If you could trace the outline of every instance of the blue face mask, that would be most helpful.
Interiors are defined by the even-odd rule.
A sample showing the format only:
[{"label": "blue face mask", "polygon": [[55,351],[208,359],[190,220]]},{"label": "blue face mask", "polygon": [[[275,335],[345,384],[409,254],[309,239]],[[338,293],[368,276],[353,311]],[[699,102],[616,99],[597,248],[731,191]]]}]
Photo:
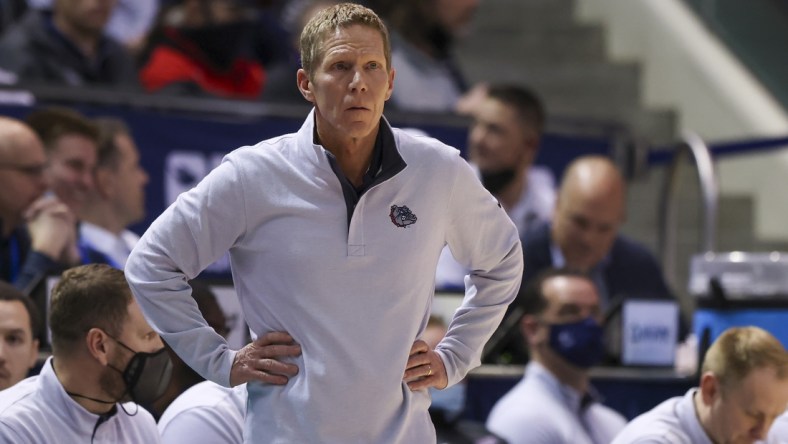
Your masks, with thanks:
[{"label": "blue face mask", "polygon": [[577,322],[562,324],[550,324],[549,346],[561,357],[573,365],[580,368],[588,368],[599,362],[602,358],[605,350],[603,340],[603,328],[592,318],[590,317]]}]

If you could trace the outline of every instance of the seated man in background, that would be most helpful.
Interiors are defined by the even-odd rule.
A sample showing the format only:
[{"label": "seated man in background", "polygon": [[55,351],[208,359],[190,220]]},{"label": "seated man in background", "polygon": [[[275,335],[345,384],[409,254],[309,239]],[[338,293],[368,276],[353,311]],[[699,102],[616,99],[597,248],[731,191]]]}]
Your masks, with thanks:
[{"label": "seated man in background", "polygon": [[145,215],[145,187],[149,177],[139,164],[139,153],[127,126],[121,120],[104,118],[95,120],[99,133],[98,160],[94,174],[94,184],[93,191],[89,193],[81,212],[82,220],[79,228],[80,250],[83,263],[106,263],[122,270],[129,254],[139,239],[138,235],[125,228],[142,220]]},{"label": "seated man in background", "polygon": [[[656,258],[643,246],[618,233],[625,218],[626,184],[618,169],[609,158],[593,155],[576,158],[568,167],[563,177],[556,203],[553,224],[537,224],[522,235],[525,269],[522,283],[526,283],[543,269],[565,267],[587,273],[599,290],[601,312],[610,312],[626,298],[639,297],[648,298],[673,299]],[[512,355],[515,363],[522,359],[521,350],[515,330],[516,319],[508,317],[514,313],[515,302],[493,338],[504,337],[495,346],[504,351],[497,356]],[[608,343],[611,358],[617,361],[619,344]],[[678,337],[683,340],[683,331]]]},{"label": "seated man in background", "polygon": [[147,323],[131,293],[122,271],[100,263],[68,269],[53,291],[50,309],[53,355],[44,364],[40,375],[31,377],[0,393],[0,442],[71,443],[85,442],[106,443],[159,443],[159,437],[153,417],[138,405],[148,403],[160,396],[169,379],[171,365],[161,340]]},{"label": "seated man in background", "polygon": [[[547,222],[551,219],[555,202],[555,186],[552,174],[547,168],[534,166],[544,129],[545,113],[541,101],[534,93],[523,87],[503,84],[491,86],[473,113],[473,120],[468,139],[469,162],[477,169],[484,187],[497,199],[514,223],[522,237],[528,228],[539,222]],[[469,272],[468,268],[457,263],[446,247],[441,255],[436,274],[436,288],[464,290],[464,278]]]},{"label": "seated man in background", "polygon": [[769,333],[757,327],[729,328],[717,338],[706,353],[702,367],[699,387],[689,390],[686,395],[669,399],[648,412],[636,417],[616,438],[612,444],[699,444],[753,442],[759,439],[765,439],[774,420],[785,411],[788,400],[788,354],[780,342]]},{"label": "seated man in background", "polygon": [[496,403],[485,424],[489,430],[512,444],[550,443],[555,444],[608,444],[627,423],[623,416],[596,401],[589,380],[588,369],[602,358],[604,349],[600,317],[600,300],[594,284],[586,275],[574,271],[549,269],[542,272],[529,283],[519,302],[525,313],[520,322],[520,330],[528,345],[532,359],[526,368],[524,378]]},{"label": "seated man in background", "polygon": [[45,152],[41,142],[34,132],[22,122],[12,118],[0,117],[0,280],[9,282],[27,293],[46,275],[68,265],[76,263],[78,259],[76,243],[75,216],[64,203],[53,196],[42,197],[45,191],[44,171],[47,161]]},{"label": "seated man in background", "polygon": [[160,15],[160,20],[148,39],[139,75],[140,82],[147,92],[187,95],[206,95],[237,99],[258,99],[262,94],[266,79],[266,71],[262,63],[253,56],[253,35],[255,24],[248,2],[237,0],[174,0],[167,3]]},{"label": "seated man in background", "polygon": [[53,0],[52,11],[31,10],[17,23],[9,27],[0,40],[0,68],[15,74],[17,83],[42,85],[136,87],[136,72],[134,60],[124,47],[105,33],[105,28],[115,5],[115,1],[75,0]]},{"label": "seated man in background", "polygon": [[39,342],[34,336],[39,330],[40,318],[32,300],[8,283],[0,281],[0,390],[4,390],[14,385],[28,376],[29,371],[35,366],[38,356]]},{"label": "seated man in background", "polygon": [[42,141],[47,157],[47,164],[44,170],[44,178],[48,187],[60,200],[64,202],[80,220],[82,216],[81,211],[94,187],[93,176],[97,160],[98,140],[98,128],[83,115],[69,108],[51,107],[35,111],[27,116],[26,121]]}]

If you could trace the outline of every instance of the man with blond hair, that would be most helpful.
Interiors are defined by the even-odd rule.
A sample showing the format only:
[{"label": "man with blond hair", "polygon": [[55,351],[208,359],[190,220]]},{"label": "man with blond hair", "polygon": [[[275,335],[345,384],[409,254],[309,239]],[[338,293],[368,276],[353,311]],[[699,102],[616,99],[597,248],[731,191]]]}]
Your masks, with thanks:
[{"label": "man with blond hair", "polygon": [[[371,9],[347,2],[322,10],[306,25],[301,37],[302,68],[295,74],[300,92],[314,107],[299,131],[234,151],[195,188],[185,193],[151,225],[131,254],[125,270],[140,305],[153,326],[182,359],[204,377],[227,387],[247,383],[248,403],[244,436],[248,443],[435,443],[436,435],[428,413],[430,386],[442,389],[461,381],[469,370],[480,363],[481,350],[517,293],[522,272],[522,253],[516,227],[456,150],[428,137],[415,136],[390,126],[382,115],[385,101],[392,95],[394,77],[386,28]],[[229,250],[236,290],[248,325],[259,339],[235,352],[223,338],[208,327],[191,296],[188,281]],[[456,312],[445,337],[434,349],[421,340],[431,311],[436,266],[443,247],[448,244],[460,260],[474,270],[462,305]],[[274,354],[263,352],[261,346],[277,344]]]},{"label": "man with blond hair", "polygon": [[788,354],[782,344],[768,332],[758,327],[729,328],[718,337],[706,353],[702,367],[699,387],[691,389],[682,397],[676,397],[665,401],[650,411],[634,419],[614,440],[612,444],[688,444],[749,443],[765,439],[773,422],[784,412],[788,401]]}]

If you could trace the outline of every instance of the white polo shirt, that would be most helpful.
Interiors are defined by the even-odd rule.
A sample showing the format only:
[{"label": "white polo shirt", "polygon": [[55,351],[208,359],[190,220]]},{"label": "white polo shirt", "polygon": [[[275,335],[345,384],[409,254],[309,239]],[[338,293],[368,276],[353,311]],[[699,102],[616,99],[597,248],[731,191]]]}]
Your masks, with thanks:
[{"label": "white polo shirt", "polygon": [[663,402],[651,410],[635,418],[625,428],[611,444],[713,444],[703,429],[697,417],[693,401],[697,388],[692,388],[684,396],[671,398]]},{"label": "white polo shirt", "polygon": [[210,381],[205,381],[191,387],[174,400],[172,404],[165,410],[158,423],[158,427],[161,438],[163,444],[184,443],[182,444],[207,443],[238,444],[243,443],[243,432],[247,398],[246,383],[232,388],[226,388]]},{"label": "white polo shirt", "polygon": [[574,389],[559,382],[554,375],[537,362],[533,361],[527,365],[523,379],[496,403],[487,420],[486,426],[488,430],[504,439],[510,444],[608,444],[625,425],[626,421],[624,417],[610,408],[582,396]]},{"label": "white polo shirt", "polygon": [[68,395],[55,374],[50,356],[45,363],[39,376],[31,376],[10,388],[0,392],[0,443],[103,443],[110,444],[125,443],[154,444],[160,441],[155,421],[149,412],[134,403],[124,403],[121,408],[117,403],[113,413],[102,415],[91,413],[75,401]]},{"label": "white polo shirt", "polygon": [[772,425],[769,431],[767,440],[765,442],[769,444],[788,444],[788,411],[779,416]]}]

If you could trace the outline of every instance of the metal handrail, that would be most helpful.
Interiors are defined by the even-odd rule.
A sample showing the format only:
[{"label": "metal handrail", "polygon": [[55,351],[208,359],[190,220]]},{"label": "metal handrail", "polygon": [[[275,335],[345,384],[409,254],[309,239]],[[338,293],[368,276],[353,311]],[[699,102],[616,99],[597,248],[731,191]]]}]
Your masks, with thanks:
[{"label": "metal handrail", "polygon": [[664,274],[668,280],[675,288],[679,288],[676,283],[677,205],[677,195],[679,187],[679,167],[688,155],[692,159],[698,176],[703,203],[703,219],[700,250],[704,252],[711,252],[715,250],[719,188],[716,171],[710,150],[703,140],[696,134],[686,130],[683,135],[683,142],[678,145],[669,168],[666,174],[660,201],[659,240],[659,252]]}]

